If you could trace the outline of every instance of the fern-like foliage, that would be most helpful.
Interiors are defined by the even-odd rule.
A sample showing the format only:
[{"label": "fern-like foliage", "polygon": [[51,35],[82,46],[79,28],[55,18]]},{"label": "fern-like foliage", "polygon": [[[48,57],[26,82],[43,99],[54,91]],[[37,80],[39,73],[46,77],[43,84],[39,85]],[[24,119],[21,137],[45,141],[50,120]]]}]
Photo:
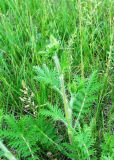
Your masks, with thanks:
[{"label": "fern-like foliage", "polygon": [[[15,151],[17,150],[19,152],[17,152],[19,160],[22,156],[22,158],[28,157],[29,159],[30,157],[35,159],[35,154],[39,148],[35,148],[34,146],[36,145],[37,141],[37,136],[36,136],[32,133],[36,133],[34,131],[34,129],[30,123],[28,123],[30,119],[26,117],[24,117],[18,121],[12,116],[6,116],[5,118],[5,122],[7,126],[7,128],[2,130],[1,132],[2,134],[2,138],[3,138],[8,141],[8,146]],[[28,131],[28,135],[27,133]]]},{"label": "fern-like foliage", "polygon": [[93,160],[94,158],[94,154],[95,152],[93,148],[94,142],[94,138],[92,136],[92,127],[85,124],[82,129],[78,124],[77,130],[74,134],[73,136],[73,140],[72,144],[64,144],[64,145],[66,148],[67,152],[67,156],[72,159],[81,160],[91,160],[89,159]]},{"label": "fern-like foliage", "polygon": [[110,133],[105,133],[104,138],[104,140],[102,144],[102,153],[101,160],[113,160],[114,158],[114,134],[112,135],[108,134]]},{"label": "fern-like foliage", "polygon": [[74,99],[73,97],[74,101],[73,108],[74,109],[74,113],[76,117],[77,121],[76,124],[80,119],[84,118],[85,115],[88,115],[91,110],[92,107],[98,99],[98,94],[100,86],[99,81],[98,83],[98,78],[96,70],[90,77],[84,80],[80,79],[82,78],[77,77],[76,79],[77,85],[77,89],[75,93],[73,93]]},{"label": "fern-like foliage", "polygon": [[50,104],[49,103],[46,109],[42,109],[40,110],[40,114],[46,117],[50,117],[55,121],[62,121],[66,126],[67,124],[66,119],[65,119],[63,111],[57,106],[58,105],[53,106]]},{"label": "fern-like foliage", "polygon": [[[56,55],[55,59],[57,70],[59,67],[58,74],[54,74],[53,75],[53,71],[51,71],[44,65],[42,69],[38,67],[37,72],[38,76],[37,74],[36,80],[37,78],[40,82],[44,82],[45,84],[49,84],[53,88],[57,88],[61,93],[64,102],[63,104],[64,114],[62,111],[57,105],[52,106],[51,104],[47,105],[46,108],[40,110],[40,114],[45,117],[49,117],[55,121],[62,121],[66,126],[66,131],[68,134],[69,143],[65,140],[64,139],[66,150],[66,152],[64,152],[68,157],[74,160],[91,160],[89,159],[95,160],[94,153],[95,153],[93,148],[94,144],[94,137],[92,137],[92,127],[90,123],[89,127],[86,123],[80,123],[84,118],[88,116],[91,110],[95,104],[98,99],[98,95],[100,87],[100,85],[98,81],[98,76],[96,71],[92,73],[90,77],[84,79],[80,78],[77,76],[75,80],[75,85],[76,83],[75,89],[71,90],[69,90],[69,93],[71,93],[71,100],[66,94],[66,87],[63,80],[64,79],[63,74],[60,73],[60,65],[58,59]],[[71,123],[67,124],[69,121],[69,117]],[[56,77],[58,75],[60,78]],[[75,121],[73,120],[76,119]]]},{"label": "fern-like foliage", "polygon": [[[73,97],[73,99],[72,108],[74,112],[73,113],[77,120],[77,122],[90,112],[91,109],[93,104],[98,100],[98,93],[100,86],[99,82],[98,81],[98,76],[96,71],[92,73],[92,75],[88,78],[82,79],[77,76],[76,79],[77,91],[76,89],[74,93],[71,93]],[[35,69],[37,74],[38,75],[34,78],[41,82],[44,82],[46,84],[50,84],[51,87],[61,92],[60,89],[60,81],[58,77],[59,77],[58,73],[55,71],[50,71],[46,65],[43,65],[42,68],[38,66],[39,67],[35,67]],[[56,115],[58,108],[55,112],[55,117],[57,117],[57,113]],[[51,108],[48,108],[48,113]],[[69,101],[69,105],[70,107],[70,103]],[[54,107],[54,109],[56,108],[58,107]],[[43,110],[42,115],[44,112]],[[60,115],[59,112],[58,115]],[[46,110],[45,112],[47,112]],[[52,117],[54,117],[53,115]],[[52,112],[51,113],[52,115]],[[53,113],[54,115],[54,112]]]},{"label": "fern-like foliage", "polygon": [[42,67],[42,68],[39,66],[34,66],[34,69],[37,75],[36,77],[35,75],[35,79],[40,82],[42,82],[47,85],[51,85],[50,86],[58,91],[59,91],[60,85],[59,78],[58,77],[58,73],[54,70],[49,70],[49,69],[46,65],[45,63]]},{"label": "fern-like foliage", "polygon": [[[15,153],[18,159],[22,159],[20,158],[31,160],[39,159],[41,160],[42,155],[40,154],[42,153],[41,148],[43,148],[48,151],[50,150],[58,147],[59,149],[59,145],[55,142],[58,142],[58,139],[56,135],[55,128],[54,130],[53,125],[49,120],[48,122],[46,121],[40,117],[38,119],[34,119],[34,118],[29,116],[25,116],[21,118],[18,120],[15,119],[14,116],[6,116],[5,119],[6,129],[1,130],[0,134],[1,138],[8,142],[8,147],[9,147],[11,151]],[[54,145],[55,147],[52,146]],[[48,126],[47,124],[48,123]]]}]

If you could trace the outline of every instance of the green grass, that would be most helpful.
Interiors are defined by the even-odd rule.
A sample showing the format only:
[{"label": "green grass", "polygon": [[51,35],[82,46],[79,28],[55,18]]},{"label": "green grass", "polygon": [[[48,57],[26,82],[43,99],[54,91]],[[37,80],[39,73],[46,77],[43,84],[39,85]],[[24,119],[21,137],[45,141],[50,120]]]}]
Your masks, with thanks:
[{"label": "green grass", "polygon": [[[51,159],[62,160],[69,157],[73,159],[69,152],[74,153],[74,148],[77,148],[75,155],[74,160],[98,159],[103,160],[112,160],[114,157],[114,144],[110,139],[114,140],[113,122],[114,118],[114,97],[113,99],[114,85],[113,71],[114,65],[114,41],[113,37],[114,33],[114,4],[113,0],[42,0],[1,0],[0,3],[0,108],[1,112],[0,117],[1,125],[1,132],[0,136],[4,143],[15,156],[18,159]],[[17,146],[10,144],[10,140],[2,133],[4,130],[8,131],[8,125],[5,120],[5,117],[9,116],[14,116],[17,124],[24,126],[25,121],[21,124],[21,120],[29,116],[36,122],[39,118],[42,111],[47,107],[49,103],[54,106],[58,106],[56,112],[59,108],[65,116],[68,125],[67,130],[64,124],[61,124],[61,119],[54,118],[58,121],[56,123],[55,119],[51,127],[58,130],[55,137],[58,136],[56,141],[45,129],[43,135],[47,136],[49,141],[51,140],[48,136],[52,137],[51,141],[52,145],[57,144],[58,148],[53,148],[50,144],[50,149],[46,148],[46,143],[43,143],[40,138],[39,142],[34,138],[35,143],[29,142],[31,136],[26,138],[25,130],[21,129],[27,141],[24,145],[28,146],[28,152],[31,154],[23,154]],[[89,103],[89,107],[82,117],[80,117],[78,126],[75,130],[76,138],[78,142],[71,143],[67,150],[63,143],[69,143],[69,132],[75,133],[72,128],[76,120],[80,114],[77,110],[77,108],[72,109],[73,115],[71,122],[69,122],[69,115],[68,110],[73,98],[78,101],[74,95],[79,95],[83,100],[83,93],[89,92],[86,87],[87,84],[88,86],[91,79],[87,78],[96,71],[97,75],[96,76],[99,88],[93,84],[92,88],[96,88],[97,99]],[[83,149],[81,135],[86,135],[88,131],[88,139],[91,137],[92,146],[87,148],[95,153],[91,155],[84,148],[84,152],[77,144],[79,142]],[[54,55],[57,54],[60,65],[59,69],[57,68],[56,59],[54,63]],[[31,149],[36,147],[41,148],[37,151],[35,151],[35,158],[31,150]],[[30,136],[34,130],[36,135],[38,134],[33,122],[33,127],[30,134]],[[50,124],[50,116],[42,119],[45,121]],[[62,75],[64,78],[64,83],[60,80],[57,78]],[[43,74],[42,73],[44,64],[46,64],[47,68]],[[35,72],[34,66],[39,66],[38,73]],[[51,153],[50,157],[48,156],[47,152]],[[88,94],[90,98],[94,95]],[[56,114],[61,114],[61,111]],[[14,128],[13,123],[11,128]]]}]

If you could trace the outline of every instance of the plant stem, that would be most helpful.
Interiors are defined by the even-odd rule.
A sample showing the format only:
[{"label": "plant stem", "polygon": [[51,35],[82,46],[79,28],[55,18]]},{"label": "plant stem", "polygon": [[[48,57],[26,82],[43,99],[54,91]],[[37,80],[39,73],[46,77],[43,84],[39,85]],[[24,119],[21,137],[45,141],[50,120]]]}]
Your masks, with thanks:
[{"label": "plant stem", "polygon": [[72,143],[72,130],[71,132],[72,124],[72,110],[69,105],[65,89],[64,81],[64,77],[61,71],[61,69],[58,57],[56,54],[54,57],[54,59],[56,66],[58,72],[60,76],[59,76],[61,88],[62,98],[63,98],[64,108],[65,116],[67,121],[68,127],[68,134],[70,143]]},{"label": "plant stem", "polygon": [[7,159],[12,160],[16,160],[16,159],[13,155],[1,141],[0,142],[0,148],[4,153],[4,155]]}]

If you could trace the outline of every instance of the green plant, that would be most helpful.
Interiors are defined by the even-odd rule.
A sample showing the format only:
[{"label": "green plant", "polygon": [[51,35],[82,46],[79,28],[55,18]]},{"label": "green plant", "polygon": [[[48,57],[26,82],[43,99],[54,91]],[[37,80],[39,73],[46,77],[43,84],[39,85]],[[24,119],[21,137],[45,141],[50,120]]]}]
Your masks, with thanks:
[{"label": "green plant", "polygon": [[[55,85],[56,82],[60,83],[60,88],[58,87],[60,95],[61,95],[63,100],[63,104],[64,108],[63,109],[58,107],[57,105],[55,106],[53,106],[49,104],[47,109],[42,109],[40,110],[40,114],[46,116],[46,117],[50,117],[55,121],[62,121],[66,127],[66,128],[68,132],[69,140],[71,144],[72,145],[77,137],[74,136],[74,133],[77,134],[77,125],[84,121],[85,121],[85,117],[89,115],[95,104],[94,104],[97,99],[98,99],[99,83],[97,80],[97,72],[93,72],[93,74],[88,78],[84,80],[79,78],[77,78],[77,90],[74,92],[72,93],[71,91],[71,96],[70,101],[66,93],[66,88],[64,83],[64,79],[59,62],[57,55],[54,58],[54,59],[58,73],[58,80],[57,77],[55,82],[54,80],[55,83],[53,83],[52,84],[54,77],[50,75],[52,74],[48,74],[47,79],[46,77],[47,73],[51,73],[50,72],[46,65],[45,68],[40,69],[42,68],[39,67],[34,69],[36,70],[37,76],[35,79],[42,83],[42,82],[51,86],[53,87],[51,88],[55,88]],[[90,141],[89,136],[86,134],[82,133],[83,138],[85,135],[85,138],[87,142],[86,143]],[[81,145],[81,139],[79,134],[78,137],[80,141],[77,141],[77,143]],[[46,67],[48,72],[44,72],[46,71],[45,69]],[[84,160],[84,158],[86,159],[88,157],[83,157]],[[91,119],[87,119],[90,121],[91,121]],[[88,154],[89,151],[85,153]],[[87,123],[86,121],[85,125]],[[90,159],[89,156],[88,159]]]},{"label": "green plant", "polygon": [[2,142],[0,142],[0,148],[3,152],[5,157],[6,157],[10,160],[13,159],[11,160],[16,160],[16,159],[12,154]]},{"label": "green plant", "polygon": [[114,135],[110,135],[109,133],[105,133],[104,136],[104,142],[102,144],[102,153],[101,160],[105,160],[109,159],[110,160],[114,159]]},{"label": "green plant", "polygon": [[5,116],[4,118],[4,122],[7,128],[2,130],[0,134],[3,139],[5,139],[6,142],[8,142],[8,146],[16,155],[18,159],[22,158],[26,159],[42,159],[41,154],[41,153],[43,154],[41,149],[44,147],[45,150],[50,151],[51,151],[52,148],[54,144],[55,146],[53,149],[59,148],[59,144],[56,144],[58,140],[53,124],[49,121],[47,126],[47,121],[46,121],[40,117],[37,119],[33,118],[32,116],[28,116],[22,117],[18,120],[15,119],[14,116]]},{"label": "green plant", "polygon": [[[114,1],[112,0],[56,0],[1,0],[0,3],[0,109],[3,113],[0,112],[0,126],[1,140],[8,150],[18,159],[32,159],[61,160],[72,159],[76,160],[101,159],[113,159],[113,143],[112,143],[114,128],[113,130],[114,94],[114,52],[113,45],[114,25],[113,21],[114,13]],[[3,153],[0,158],[5,159]],[[38,141],[38,136],[42,137]],[[38,124],[36,129],[35,124]],[[8,137],[8,132],[11,133]],[[53,62],[54,58],[55,66]],[[19,136],[23,134],[25,136]],[[45,143],[42,142],[44,139]]]}]

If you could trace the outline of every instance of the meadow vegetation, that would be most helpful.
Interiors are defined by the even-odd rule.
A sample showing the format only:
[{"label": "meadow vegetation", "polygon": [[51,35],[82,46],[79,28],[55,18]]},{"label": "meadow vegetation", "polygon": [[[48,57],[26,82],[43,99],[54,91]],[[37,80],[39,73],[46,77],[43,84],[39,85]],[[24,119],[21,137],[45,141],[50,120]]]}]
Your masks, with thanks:
[{"label": "meadow vegetation", "polygon": [[18,160],[114,160],[114,38],[114,0],[0,0],[0,155],[1,159]]}]

